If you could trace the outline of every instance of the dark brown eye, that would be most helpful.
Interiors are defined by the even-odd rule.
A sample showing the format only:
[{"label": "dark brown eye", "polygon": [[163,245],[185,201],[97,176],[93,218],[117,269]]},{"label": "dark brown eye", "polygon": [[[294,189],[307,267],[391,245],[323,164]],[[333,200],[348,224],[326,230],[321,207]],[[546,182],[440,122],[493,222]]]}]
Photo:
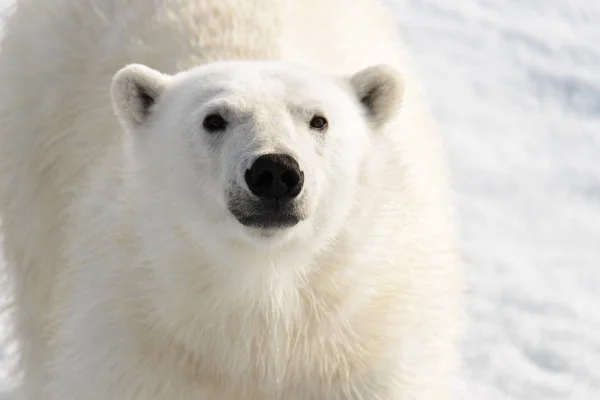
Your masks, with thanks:
[{"label": "dark brown eye", "polygon": [[205,117],[203,124],[204,129],[208,132],[211,133],[221,132],[225,130],[227,126],[227,122],[220,114],[211,114]]},{"label": "dark brown eye", "polygon": [[326,129],[328,125],[327,121],[324,117],[316,115],[311,119],[310,124],[311,129],[319,130],[322,131]]}]

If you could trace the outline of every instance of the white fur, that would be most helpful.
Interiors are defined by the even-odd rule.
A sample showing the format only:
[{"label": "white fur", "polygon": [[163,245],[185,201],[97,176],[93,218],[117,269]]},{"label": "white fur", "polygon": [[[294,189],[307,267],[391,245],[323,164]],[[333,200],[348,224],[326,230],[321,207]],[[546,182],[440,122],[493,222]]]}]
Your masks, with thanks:
[{"label": "white fur", "polygon": [[[183,400],[448,399],[456,360],[455,346],[461,285],[449,194],[439,140],[420,99],[418,84],[408,67],[387,11],[374,0],[22,0],[6,26],[0,61],[0,207],[7,260],[14,280],[17,332],[21,340],[24,383],[19,395],[22,400],[179,399]],[[293,155],[305,173],[305,183],[298,201],[304,219],[297,225],[283,230],[260,230],[242,226],[228,210],[227,195],[244,187],[242,173],[258,155],[278,151]],[[217,135],[205,133],[201,120],[214,107],[227,112],[228,129]],[[312,131],[307,123],[315,111],[325,114],[330,124],[325,132]],[[137,88],[141,85],[154,100],[150,109],[144,109]]]}]

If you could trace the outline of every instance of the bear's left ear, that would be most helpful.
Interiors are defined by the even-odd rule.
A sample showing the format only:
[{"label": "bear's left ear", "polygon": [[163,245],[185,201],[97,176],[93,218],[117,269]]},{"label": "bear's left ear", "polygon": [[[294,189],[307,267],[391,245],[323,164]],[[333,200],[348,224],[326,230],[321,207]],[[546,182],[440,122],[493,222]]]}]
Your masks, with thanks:
[{"label": "bear's left ear", "polygon": [[152,112],[152,108],[167,86],[170,76],[161,73],[144,65],[138,64],[130,64],[117,72],[113,78],[111,89],[111,94],[114,108],[121,121],[125,124],[127,128],[135,130],[146,125]]},{"label": "bear's left ear", "polygon": [[404,86],[403,81],[399,73],[393,68],[384,64],[380,64],[366,68],[356,73],[350,78],[350,82],[363,107],[365,107],[367,114],[375,128],[379,128],[384,124],[398,114],[401,105],[404,93]]}]

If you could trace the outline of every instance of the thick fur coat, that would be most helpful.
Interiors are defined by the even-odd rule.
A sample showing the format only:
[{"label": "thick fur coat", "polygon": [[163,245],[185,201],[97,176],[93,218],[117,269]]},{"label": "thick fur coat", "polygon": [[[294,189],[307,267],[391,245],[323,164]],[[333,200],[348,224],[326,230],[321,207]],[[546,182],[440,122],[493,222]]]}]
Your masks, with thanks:
[{"label": "thick fur coat", "polygon": [[[177,399],[186,400],[359,400],[448,399],[455,366],[461,284],[450,195],[440,142],[387,9],[375,0],[20,0],[7,22],[0,55],[0,211],[7,264],[15,286],[16,333],[21,344],[23,380],[19,400]],[[303,170],[304,184],[297,206],[298,225],[274,230],[249,228],[231,216],[232,205],[242,201],[244,179],[238,173],[261,154],[277,151],[293,155]],[[195,119],[203,112],[210,96],[228,107],[228,131],[216,142]],[[302,120],[315,103],[329,118],[328,131],[322,135]]]}]

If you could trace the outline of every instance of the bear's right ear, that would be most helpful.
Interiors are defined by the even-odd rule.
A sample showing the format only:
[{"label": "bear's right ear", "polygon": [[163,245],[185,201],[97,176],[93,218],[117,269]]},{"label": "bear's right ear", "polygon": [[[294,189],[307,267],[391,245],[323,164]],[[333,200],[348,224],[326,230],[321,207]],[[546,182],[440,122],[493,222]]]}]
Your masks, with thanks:
[{"label": "bear's right ear", "polygon": [[111,89],[111,93],[113,106],[118,116],[127,128],[134,130],[146,125],[153,106],[163,92],[168,83],[170,77],[144,65],[138,64],[130,64],[117,72],[113,78]]}]

